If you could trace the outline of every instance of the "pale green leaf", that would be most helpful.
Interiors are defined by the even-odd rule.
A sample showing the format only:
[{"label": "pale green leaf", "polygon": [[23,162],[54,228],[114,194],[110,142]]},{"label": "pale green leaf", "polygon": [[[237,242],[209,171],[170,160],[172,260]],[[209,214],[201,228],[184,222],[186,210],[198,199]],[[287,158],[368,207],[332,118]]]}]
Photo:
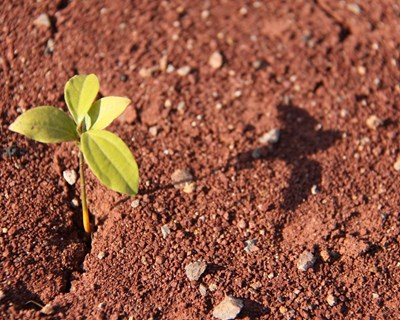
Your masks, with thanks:
[{"label": "pale green leaf", "polygon": [[53,143],[79,140],[79,137],[77,133],[75,124],[72,118],[68,116],[68,114],[52,106],[40,106],[27,111],[18,117],[9,127],[10,130],[24,135],[34,140],[45,143]]},{"label": "pale green leaf", "polygon": [[64,91],[65,100],[69,109],[69,110],[78,126],[86,115],[91,107],[93,102],[95,99],[99,90],[99,82],[97,76],[94,74],[87,75],[77,75],[73,77],[67,82],[65,86]]},{"label": "pale green leaf", "polygon": [[100,99],[95,102],[89,111],[87,116],[85,118],[86,130],[100,130],[105,128],[115,119],[122,114],[131,101],[127,98],[123,97],[108,96]]},{"label": "pale green leaf", "polygon": [[93,172],[102,183],[111,189],[115,191],[133,196],[137,194],[139,183],[139,171],[135,160],[127,145],[116,135],[108,131],[102,130],[91,130],[81,134],[81,149],[86,161]]}]

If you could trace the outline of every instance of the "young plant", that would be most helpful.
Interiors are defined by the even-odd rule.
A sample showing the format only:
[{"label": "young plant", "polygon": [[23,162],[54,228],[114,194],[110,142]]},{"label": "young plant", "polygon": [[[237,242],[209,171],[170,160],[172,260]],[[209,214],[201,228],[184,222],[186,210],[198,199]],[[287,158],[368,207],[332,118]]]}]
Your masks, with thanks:
[{"label": "young plant", "polygon": [[40,106],[29,110],[21,115],[9,126],[10,130],[24,135],[34,140],[45,143],[53,143],[74,141],[79,149],[79,164],[83,221],[84,228],[87,233],[91,232],[86,196],[85,182],[83,166],[83,157],[97,178],[105,185],[115,191],[133,196],[138,193],[139,177],[139,170],[134,157],[125,143],[116,135],[104,129],[127,108],[130,102],[128,98],[111,96],[95,100],[99,90],[99,79],[93,74],[88,75],[77,75],[73,77],[65,84],[64,97],[72,118],[66,113],[52,106]]}]

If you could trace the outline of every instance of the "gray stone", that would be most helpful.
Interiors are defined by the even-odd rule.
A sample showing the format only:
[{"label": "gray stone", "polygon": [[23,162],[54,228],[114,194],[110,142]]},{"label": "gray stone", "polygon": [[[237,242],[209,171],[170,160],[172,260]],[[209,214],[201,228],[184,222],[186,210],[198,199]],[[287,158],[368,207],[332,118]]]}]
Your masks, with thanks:
[{"label": "gray stone", "polygon": [[243,307],[243,301],[240,299],[235,298],[231,296],[226,296],[222,302],[217,305],[214,309],[213,312],[213,316],[221,320],[224,320],[235,319],[236,317],[240,312]]},{"label": "gray stone", "polygon": [[195,281],[199,280],[199,279],[206,269],[207,265],[207,263],[203,261],[196,261],[185,266],[185,270],[186,274],[190,281]]}]

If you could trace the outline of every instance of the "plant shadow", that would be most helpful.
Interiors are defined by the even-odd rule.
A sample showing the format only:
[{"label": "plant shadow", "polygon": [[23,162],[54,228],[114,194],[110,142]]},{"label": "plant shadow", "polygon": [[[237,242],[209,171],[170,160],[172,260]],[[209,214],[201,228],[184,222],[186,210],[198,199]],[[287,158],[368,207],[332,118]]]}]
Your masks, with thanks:
[{"label": "plant shadow", "polygon": [[[290,102],[278,104],[278,119],[281,124],[279,131],[279,141],[274,144],[264,145],[260,147],[241,152],[227,160],[226,164],[220,167],[211,169],[209,173],[203,175],[194,179],[198,181],[209,178],[209,176],[221,171],[227,172],[228,168],[233,167],[238,171],[253,168],[256,161],[266,161],[283,160],[291,169],[291,173],[287,183],[288,186],[283,190],[283,200],[279,207],[286,212],[294,211],[302,202],[306,201],[311,193],[312,188],[319,189],[322,177],[322,165],[309,157],[313,155],[330,148],[341,136],[341,132],[337,130],[323,130],[316,119],[311,116],[308,112],[294,105]],[[161,186],[157,186],[151,189],[144,189],[139,192],[140,195],[149,195],[160,190],[173,188],[173,183]],[[130,197],[125,197],[114,205],[114,207],[128,200]]]},{"label": "plant shadow", "polygon": [[264,146],[238,154],[235,166],[237,170],[241,170],[253,167],[253,161],[264,161],[283,160],[291,169],[291,173],[287,183],[288,186],[283,190],[283,202],[279,205],[285,212],[292,211],[298,207],[303,201],[307,200],[312,188],[318,189],[320,185],[322,176],[322,167],[320,163],[309,158],[309,156],[328,149],[341,137],[340,131],[332,130],[323,130],[319,125],[317,120],[312,117],[304,110],[289,103],[278,105],[278,118],[281,123],[279,143]]}]

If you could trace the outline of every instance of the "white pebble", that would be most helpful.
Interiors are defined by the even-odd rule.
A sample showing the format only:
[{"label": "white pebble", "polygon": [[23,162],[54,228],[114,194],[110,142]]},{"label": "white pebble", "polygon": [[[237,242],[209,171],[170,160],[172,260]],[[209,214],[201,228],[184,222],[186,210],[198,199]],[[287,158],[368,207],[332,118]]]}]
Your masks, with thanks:
[{"label": "white pebble", "polygon": [[40,27],[44,27],[49,28],[51,26],[51,22],[49,17],[46,13],[42,13],[34,20],[33,24]]},{"label": "white pebble", "polygon": [[161,228],[161,232],[164,239],[166,239],[171,232],[170,229],[167,224],[163,225]]},{"label": "white pebble", "polygon": [[98,256],[97,256],[99,260],[101,260],[105,257],[105,253],[102,251],[101,250],[98,254]]},{"label": "white pebble", "polygon": [[306,250],[302,253],[301,253],[299,257],[297,262],[297,266],[298,270],[306,272],[304,271],[306,271],[313,266],[316,260],[316,257],[310,252]]},{"label": "white pebble", "polygon": [[137,208],[140,204],[139,200],[137,198],[135,201],[134,199],[131,203],[131,207],[133,208]]},{"label": "white pebble", "polygon": [[327,303],[332,307],[332,306],[336,305],[337,301],[336,297],[333,294],[329,293],[326,298]]},{"label": "white pebble", "polygon": [[400,157],[398,158],[397,159],[393,166],[396,171],[400,171]]},{"label": "white pebble", "polygon": [[66,180],[68,184],[73,185],[76,183],[77,179],[77,174],[75,170],[71,169],[72,170],[64,170],[63,172],[63,176],[65,180]]},{"label": "white pebble", "polygon": [[278,142],[280,137],[280,129],[276,128],[275,128],[265,133],[259,138],[259,142],[266,145],[269,144],[274,144]]},{"label": "white pebble", "polygon": [[221,53],[217,51],[214,51],[209,58],[208,62],[210,66],[214,69],[220,69],[223,64],[223,57]]},{"label": "white pebble", "polygon": [[184,66],[180,68],[177,71],[177,73],[178,75],[184,77],[182,76],[187,76],[191,71],[191,70],[190,66]]},{"label": "white pebble", "polygon": [[378,117],[375,115],[371,115],[366,121],[367,126],[371,129],[375,130],[382,125],[383,125],[383,121]]}]

